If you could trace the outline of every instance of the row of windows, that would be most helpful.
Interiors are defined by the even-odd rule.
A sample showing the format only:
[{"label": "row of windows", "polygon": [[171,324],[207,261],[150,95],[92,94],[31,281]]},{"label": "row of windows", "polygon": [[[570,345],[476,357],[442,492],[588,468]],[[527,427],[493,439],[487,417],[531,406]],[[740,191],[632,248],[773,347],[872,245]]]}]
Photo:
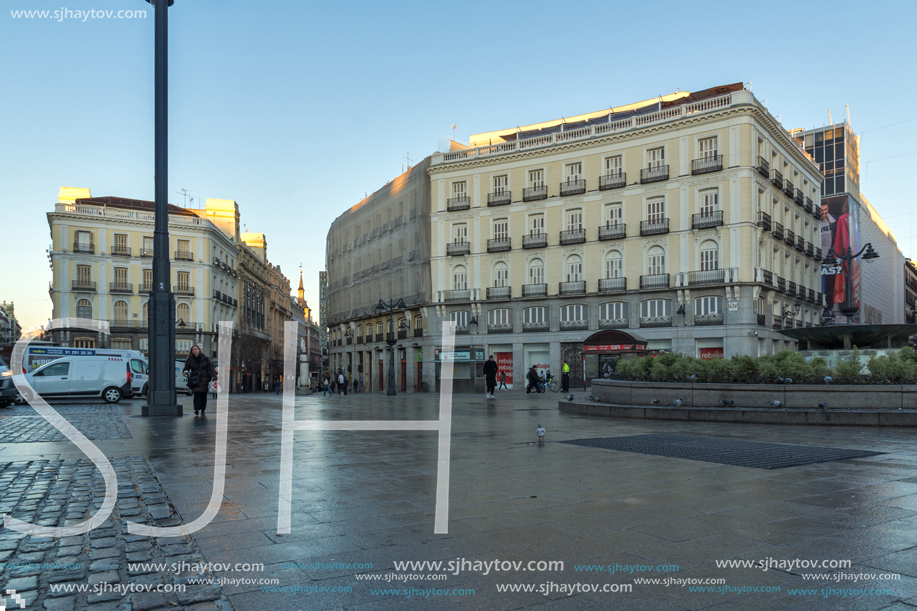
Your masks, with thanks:
[{"label": "row of windows", "polygon": [[[645,275],[667,274],[666,251],[662,246],[654,245],[645,252]],[[712,240],[705,240],[700,246],[699,255],[700,271],[711,271],[720,269],[719,244]],[[578,282],[585,279],[582,256],[573,253],[566,258],[562,272],[565,282]],[[604,265],[604,278],[619,278],[624,277],[622,252],[613,250],[606,254]],[[526,277],[527,284],[545,284],[545,265],[543,259],[535,258],[528,262]],[[510,287],[509,270],[507,263],[500,261],[493,265],[492,271],[493,287]],[[468,290],[468,269],[463,265],[456,265],[452,271],[452,289],[457,290]]]},{"label": "row of windows", "polygon": [[[652,299],[639,302],[640,318],[662,318],[671,316],[673,309],[672,301],[667,299]],[[694,299],[694,314],[700,316],[721,315],[723,311],[723,298],[718,296],[707,296]],[[600,320],[626,320],[629,316],[629,304],[625,302],[608,302],[598,305],[598,315]],[[559,307],[559,311],[561,323],[586,322],[589,316],[589,306],[584,304],[572,304]],[[549,319],[548,306],[535,306],[522,309],[522,320],[525,325],[546,324]],[[514,310],[507,308],[488,309],[486,316],[488,326],[503,326],[512,324]],[[472,317],[471,312],[462,310],[450,312],[450,320],[460,327],[467,327]]]},{"label": "row of windows", "polygon": [[[113,312],[113,320],[116,325],[119,323],[127,323],[130,319],[130,308],[128,303],[122,300],[114,301],[112,308]],[[76,307],[77,317],[91,319],[93,318],[93,305],[88,299],[79,299],[76,303]],[[176,307],[176,322],[181,321],[187,324],[191,322],[190,304],[180,303]],[[148,319],[148,302],[144,302],[142,306],[142,319],[144,326]]]},{"label": "row of windows", "polygon": [[[377,335],[384,334],[389,323],[380,321],[375,323],[368,323],[356,326],[356,334],[358,337],[362,336],[367,337],[372,335],[374,328]],[[395,330],[407,330],[408,326],[407,319],[405,317],[394,320]],[[419,330],[423,328],[423,316],[415,316],[412,320],[413,330]],[[343,336],[341,330],[332,331],[332,337],[340,340]]]}]

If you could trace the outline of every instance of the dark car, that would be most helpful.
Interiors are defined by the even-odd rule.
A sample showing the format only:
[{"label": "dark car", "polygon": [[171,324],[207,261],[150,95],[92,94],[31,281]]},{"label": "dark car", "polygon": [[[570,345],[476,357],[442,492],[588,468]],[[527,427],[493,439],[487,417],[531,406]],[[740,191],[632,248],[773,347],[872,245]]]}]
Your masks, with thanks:
[{"label": "dark car", "polygon": [[18,395],[15,385],[13,384],[12,373],[4,359],[0,358],[0,408],[5,408],[12,404]]}]

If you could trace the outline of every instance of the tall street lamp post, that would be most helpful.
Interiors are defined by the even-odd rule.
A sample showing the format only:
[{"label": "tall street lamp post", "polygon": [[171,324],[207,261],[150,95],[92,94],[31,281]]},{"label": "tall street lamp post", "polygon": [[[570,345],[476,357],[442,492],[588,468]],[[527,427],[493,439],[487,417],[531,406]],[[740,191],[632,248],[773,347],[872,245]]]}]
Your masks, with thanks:
[{"label": "tall street lamp post", "polygon": [[870,262],[880,257],[875,251],[870,243],[868,243],[855,255],[849,246],[839,254],[833,248],[829,250],[824,260],[825,265],[832,267],[836,266],[838,260],[840,260],[844,274],[845,292],[845,298],[840,310],[841,314],[845,316],[849,325],[852,321],[852,317],[858,313],[859,309],[853,302],[852,291],[852,285],[850,271],[852,261],[862,256],[863,260]]},{"label": "tall street lamp post", "polygon": [[168,217],[168,157],[167,142],[168,90],[167,86],[168,38],[167,6],[171,6],[175,0],[147,0],[155,9],[155,180],[153,284],[149,300],[149,327],[150,385],[147,403],[142,406],[142,416],[182,416],[182,407],[176,400],[174,368],[175,330],[175,300],[171,291],[170,276]]},{"label": "tall street lamp post", "polygon": [[402,298],[396,302],[392,301],[388,303],[380,299],[375,310],[383,311],[387,309],[390,313],[389,330],[387,337],[387,342],[390,354],[390,363],[388,375],[388,383],[387,396],[396,396],[395,380],[394,348],[397,342],[394,328],[393,313],[395,309],[405,309],[406,305]]}]

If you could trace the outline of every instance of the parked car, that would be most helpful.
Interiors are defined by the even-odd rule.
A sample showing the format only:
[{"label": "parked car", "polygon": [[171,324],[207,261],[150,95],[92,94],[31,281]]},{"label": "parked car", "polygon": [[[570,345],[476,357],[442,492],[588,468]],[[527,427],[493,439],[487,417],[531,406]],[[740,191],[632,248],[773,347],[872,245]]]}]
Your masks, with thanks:
[{"label": "parked car", "polygon": [[[119,357],[85,356],[83,357],[68,357],[57,359],[25,375],[25,379],[34,391],[44,398],[83,397],[100,397],[108,403],[117,403],[123,398],[133,397],[131,366],[129,359]],[[26,401],[32,401],[31,391],[24,391],[23,396]]]},{"label": "parked car", "polygon": [[146,362],[146,358],[141,352],[134,350],[129,350],[98,348],[79,348],[55,346],[47,344],[30,344],[25,350],[22,363],[23,373],[29,373],[46,364],[65,357],[118,357],[126,359],[135,359]]},{"label": "parked car", "polygon": [[0,408],[5,408],[14,402],[18,394],[12,378],[12,372],[8,367],[6,362],[0,356]]}]

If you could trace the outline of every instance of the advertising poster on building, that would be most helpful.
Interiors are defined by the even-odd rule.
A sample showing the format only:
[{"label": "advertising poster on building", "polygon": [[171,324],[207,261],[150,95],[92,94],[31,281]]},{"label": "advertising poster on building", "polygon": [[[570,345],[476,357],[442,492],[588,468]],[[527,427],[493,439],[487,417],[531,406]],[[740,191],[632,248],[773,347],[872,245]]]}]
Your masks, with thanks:
[{"label": "advertising poster on building", "polygon": [[498,368],[498,382],[502,382],[502,373],[506,373],[505,383],[511,389],[513,385],[513,353],[511,352],[497,352],[495,356]]},{"label": "advertising poster on building", "polygon": [[[838,256],[850,252],[856,253],[859,247],[859,207],[853,199],[846,195],[822,198],[821,246],[824,259],[832,249]],[[860,307],[860,269],[857,261],[852,261],[849,265],[849,278],[842,261],[838,260],[834,265],[822,265],[822,291],[825,295],[826,308],[834,314],[836,322],[846,322],[846,318],[839,312],[844,302],[847,282],[850,282],[852,303],[855,307]],[[857,323],[860,315],[856,315],[852,320]]]}]

